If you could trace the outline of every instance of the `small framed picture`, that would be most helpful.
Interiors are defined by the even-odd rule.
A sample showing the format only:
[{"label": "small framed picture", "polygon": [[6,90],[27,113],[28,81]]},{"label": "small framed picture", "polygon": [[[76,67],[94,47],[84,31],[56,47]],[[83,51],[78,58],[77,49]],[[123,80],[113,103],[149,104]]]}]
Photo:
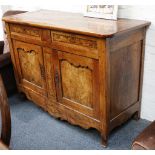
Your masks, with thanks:
[{"label": "small framed picture", "polygon": [[85,9],[84,16],[99,18],[101,18],[108,19],[117,20],[118,5],[87,5]]}]

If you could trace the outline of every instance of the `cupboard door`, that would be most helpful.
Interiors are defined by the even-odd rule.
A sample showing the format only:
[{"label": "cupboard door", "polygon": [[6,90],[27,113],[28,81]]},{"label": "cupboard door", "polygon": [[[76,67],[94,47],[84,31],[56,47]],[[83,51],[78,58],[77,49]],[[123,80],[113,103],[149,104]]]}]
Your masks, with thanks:
[{"label": "cupboard door", "polygon": [[99,82],[98,61],[94,59],[84,57],[59,51],[54,51],[53,54],[54,54],[55,66],[54,68],[55,72],[55,79],[57,95],[58,102],[67,106],[86,115],[90,116],[94,118],[99,118]]},{"label": "cupboard door", "polygon": [[45,95],[45,79],[44,66],[43,62],[42,49],[40,46],[22,42],[20,41],[13,40],[14,52],[16,59],[16,64],[18,69],[18,73],[20,78],[20,84],[25,87],[32,89],[34,91],[43,95]]}]

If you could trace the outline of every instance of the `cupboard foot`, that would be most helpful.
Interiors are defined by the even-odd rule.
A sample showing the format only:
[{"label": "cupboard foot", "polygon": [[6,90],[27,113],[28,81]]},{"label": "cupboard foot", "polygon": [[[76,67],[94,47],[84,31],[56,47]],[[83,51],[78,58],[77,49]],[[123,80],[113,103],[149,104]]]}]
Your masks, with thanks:
[{"label": "cupboard foot", "polygon": [[106,137],[101,135],[101,139],[102,137],[101,142],[102,145],[105,149],[108,145],[108,138],[104,138]]},{"label": "cupboard foot", "polygon": [[21,101],[23,101],[27,100],[27,99],[26,95],[22,92],[19,92],[18,96]]},{"label": "cupboard foot", "polygon": [[138,111],[133,115],[133,119],[137,121],[140,119],[140,112]]}]

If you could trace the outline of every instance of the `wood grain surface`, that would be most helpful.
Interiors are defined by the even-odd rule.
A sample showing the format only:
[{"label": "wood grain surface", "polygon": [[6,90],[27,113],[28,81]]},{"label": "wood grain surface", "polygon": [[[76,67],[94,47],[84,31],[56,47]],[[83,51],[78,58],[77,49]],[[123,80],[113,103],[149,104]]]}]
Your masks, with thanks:
[{"label": "wood grain surface", "polygon": [[16,15],[5,17],[4,16],[3,21],[14,23],[22,24],[51,29],[56,30],[62,30],[64,31],[76,33],[89,35],[99,37],[106,37],[114,35],[114,34],[133,29],[138,28],[140,28],[149,24],[149,22],[137,20],[122,19],[118,19],[118,21],[106,20],[102,19],[98,19],[86,17],[83,16],[83,14],[76,13],[72,13],[56,11],[39,10],[39,11],[24,13]]},{"label": "wood grain surface", "polygon": [[146,28],[150,23],[145,21],[124,19],[120,19],[116,21],[84,17],[80,14],[41,10],[42,11],[30,12],[3,18],[5,23],[10,45],[11,55],[13,63],[19,92],[24,92],[28,98],[53,116],[69,122],[87,129],[92,127],[101,132],[102,144],[107,147],[108,136],[111,130],[125,122],[134,115],[138,118],[140,113],[144,55],[145,38]]}]

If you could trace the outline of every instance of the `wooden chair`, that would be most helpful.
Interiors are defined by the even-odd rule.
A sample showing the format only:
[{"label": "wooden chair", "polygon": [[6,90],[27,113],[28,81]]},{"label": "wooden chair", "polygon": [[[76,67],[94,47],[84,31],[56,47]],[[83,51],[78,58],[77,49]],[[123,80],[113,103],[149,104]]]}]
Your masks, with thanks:
[{"label": "wooden chair", "polygon": [[0,146],[0,150],[7,149],[9,149],[10,140],[11,136],[11,121],[10,110],[7,97],[3,82],[0,74],[0,105],[1,121],[0,119],[1,123],[1,131]]},{"label": "wooden chair", "polygon": [[[3,27],[4,31],[4,41],[0,41],[0,73],[2,77],[5,88],[8,96],[12,95],[13,94],[17,91],[16,82],[14,77],[13,66],[11,60],[9,47],[8,43],[7,38],[5,27]],[[12,10],[5,12],[3,16],[4,17],[11,15],[17,15],[15,14],[25,13],[26,11],[15,10]],[[3,24],[4,26],[4,23]]]},{"label": "wooden chair", "polygon": [[151,124],[140,133],[135,139],[132,145],[132,150],[155,150],[155,119]]},{"label": "wooden chair", "polygon": [[[7,90],[8,95],[15,91],[16,89],[16,85],[14,77],[12,65],[10,55],[10,53],[3,53],[5,47],[4,46],[4,41],[0,41],[0,103],[1,124],[2,128],[1,130],[0,145],[0,149],[9,149],[10,140],[11,136],[11,124],[10,109],[8,104],[7,95],[5,89]],[[3,17],[11,15],[13,15],[27,12],[25,11],[15,10],[11,10],[4,13]],[[5,29],[4,30],[4,34],[6,34]],[[1,74],[3,76],[1,78]],[[2,78],[3,77],[3,80],[2,82]],[[3,85],[3,82],[4,80],[4,84]],[[4,85],[6,86],[5,87],[4,89]]]}]

